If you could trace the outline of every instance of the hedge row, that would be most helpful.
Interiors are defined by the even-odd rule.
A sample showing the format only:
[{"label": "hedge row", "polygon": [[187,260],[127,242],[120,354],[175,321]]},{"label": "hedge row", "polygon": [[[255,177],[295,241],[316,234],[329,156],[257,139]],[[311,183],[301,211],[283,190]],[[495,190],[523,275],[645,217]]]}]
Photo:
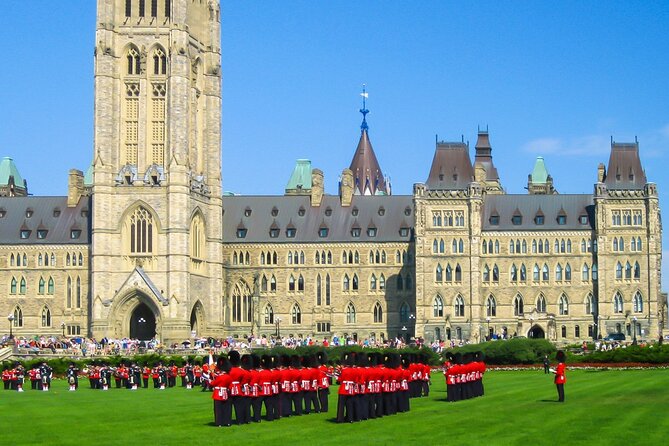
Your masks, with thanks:
[{"label": "hedge row", "polygon": [[[173,362],[180,367],[188,360],[197,362],[201,364],[208,361],[208,356],[164,356],[156,354],[148,354],[146,355],[138,355],[130,357],[118,356],[75,359],[65,357],[45,360],[57,375],[64,374],[70,363],[74,362],[78,368],[82,369],[94,361],[98,362],[102,361],[112,366],[117,366],[121,363],[135,362],[141,365],[147,364],[152,366],[160,361],[164,364],[169,364]],[[386,351],[399,352],[394,349],[390,350],[367,348],[356,346],[343,346],[341,347],[331,347],[326,349],[328,361],[334,364],[338,363],[345,354],[351,352],[382,352]],[[290,349],[282,347],[276,347],[272,349],[260,350],[254,349],[254,353],[260,355],[270,353],[276,355],[306,355],[315,354],[324,350],[323,347],[299,347],[295,349]],[[424,355],[432,366],[440,364],[440,356],[428,348],[404,348],[399,353],[411,353]],[[43,357],[19,362],[27,369],[31,369],[45,361]],[[1,364],[3,369],[7,366],[13,367],[17,361],[6,361]]]},{"label": "hedge row", "polygon": [[541,363],[545,355],[553,357],[556,351],[555,346],[545,339],[531,339],[513,338],[513,339],[502,341],[491,341],[478,344],[471,344],[446,350],[442,353],[442,357],[446,358],[449,354],[453,354],[459,352],[463,354],[479,351],[483,352],[486,364],[497,365],[532,364]]}]

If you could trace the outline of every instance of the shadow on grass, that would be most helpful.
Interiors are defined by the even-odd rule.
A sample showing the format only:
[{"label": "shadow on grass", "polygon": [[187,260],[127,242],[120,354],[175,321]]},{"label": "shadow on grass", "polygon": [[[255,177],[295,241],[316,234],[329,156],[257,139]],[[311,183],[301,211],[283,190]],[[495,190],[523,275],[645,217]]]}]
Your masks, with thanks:
[{"label": "shadow on grass", "polygon": [[550,403],[557,403],[560,401],[554,400],[549,400],[545,399],[543,400],[539,400],[539,402]]}]

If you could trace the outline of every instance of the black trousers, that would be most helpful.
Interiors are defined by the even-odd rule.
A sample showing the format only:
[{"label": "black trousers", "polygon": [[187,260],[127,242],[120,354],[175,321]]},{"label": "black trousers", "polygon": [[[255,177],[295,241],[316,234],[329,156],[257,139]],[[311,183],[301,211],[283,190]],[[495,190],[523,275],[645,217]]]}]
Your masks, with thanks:
[{"label": "black trousers", "polygon": [[318,396],[316,390],[312,391],[306,391],[303,393],[304,403],[304,414],[310,414],[312,407],[315,413],[320,412],[320,406]]},{"label": "black trousers", "polygon": [[564,384],[556,384],[558,395],[558,401],[560,402],[564,402],[565,397],[564,392]]},{"label": "black trousers", "polygon": [[232,404],[230,400],[222,401],[218,400],[214,400],[214,422],[216,426],[230,426],[232,421]]},{"label": "black trousers", "polygon": [[251,416],[252,421],[256,422],[260,422],[261,420],[262,405],[264,397],[263,399],[262,395],[257,397],[250,397],[252,412],[252,418]]},{"label": "black trousers", "polygon": [[339,395],[338,401],[337,414],[337,423],[349,422],[349,423],[354,421],[355,400],[355,396]]},{"label": "black trousers", "polygon": [[318,394],[320,411],[323,412],[328,412],[329,407],[328,403],[330,391],[329,388],[323,388],[318,390]]},{"label": "black trousers", "polygon": [[299,392],[295,392],[291,394],[291,396],[293,407],[293,414],[298,416],[302,415],[302,409],[303,393],[304,392],[300,391]]},{"label": "black trousers", "polygon": [[280,417],[290,417],[292,413],[292,407],[291,409],[292,401],[292,393],[279,393],[280,401]]}]

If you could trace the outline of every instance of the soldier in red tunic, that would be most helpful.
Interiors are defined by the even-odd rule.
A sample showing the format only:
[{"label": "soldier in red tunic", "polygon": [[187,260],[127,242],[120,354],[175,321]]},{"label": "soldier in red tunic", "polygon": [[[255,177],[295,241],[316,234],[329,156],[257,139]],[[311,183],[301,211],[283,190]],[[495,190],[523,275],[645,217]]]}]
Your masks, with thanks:
[{"label": "soldier in red tunic", "polygon": [[344,365],[338,379],[340,385],[338,393],[337,423],[347,422],[352,423],[354,420],[354,411],[356,390],[357,372],[355,368],[355,353],[348,353],[343,360]]},{"label": "soldier in red tunic", "polygon": [[227,359],[220,357],[217,362],[217,369],[219,373],[211,383],[213,389],[212,396],[214,403],[214,422],[216,426],[230,426],[232,422],[232,404],[229,396],[232,379],[229,373],[231,368],[230,362]]},{"label": "soldier in red tunic", "polygon": [[566,368],[565,361],[566,357],[564,352],[561,350],[556,353],[556,358],[558,362],[558,366],[554,369],[550,369],[551,372],[555,374],[554,384],[556,384],[558,395],[558,402],[564,402],[565,397],[564,392],[564,385],[566,382],[566,378],[565,374]]},{"label": "soldier in red tunic", "polygon": [[320,365],[318,367],[318,391],[319,407],[321,412],[328,412],[328,400],[330,392],[329,387],[330,383],[329,372],[327,365],[327,354],[323,351],[317,354],[318,361]]}]

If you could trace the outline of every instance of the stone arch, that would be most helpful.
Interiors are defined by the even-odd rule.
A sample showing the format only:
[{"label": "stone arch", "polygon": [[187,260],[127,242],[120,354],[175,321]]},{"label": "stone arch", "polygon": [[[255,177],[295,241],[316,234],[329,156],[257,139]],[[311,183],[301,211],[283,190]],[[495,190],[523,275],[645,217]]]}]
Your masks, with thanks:
[{"label": "stone arch", "polygon": [[163,317],[158,304],[147,295],[139,290],[132,290],[121,297],[115,300],[109,314],[109,327],[111,331],[109,335],[117,338],[128,337],[130,336],[131,319],[135,311],[140,305],[144,305],[151,313],[155,321],[155,328],[156,336],[160,339],[162,328],[162,321]]},{"label": "stone arch", "polygon": [[542,339],[546,337],[546,334],[544,330],[540,325],[536,324],[535,324],[528,330],[527,337],[530,338],[538,339]]},{"label": "stone arch", "polygon": [[200,300],[197,300],[193,306],[191,310],[190,317],[190,326],[191,332],[198,335],[202,328],[206,326],[206,316],[205,312],[204,307]]}]

